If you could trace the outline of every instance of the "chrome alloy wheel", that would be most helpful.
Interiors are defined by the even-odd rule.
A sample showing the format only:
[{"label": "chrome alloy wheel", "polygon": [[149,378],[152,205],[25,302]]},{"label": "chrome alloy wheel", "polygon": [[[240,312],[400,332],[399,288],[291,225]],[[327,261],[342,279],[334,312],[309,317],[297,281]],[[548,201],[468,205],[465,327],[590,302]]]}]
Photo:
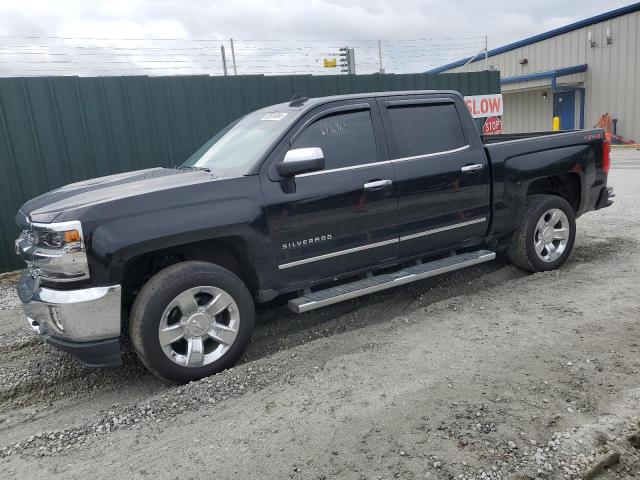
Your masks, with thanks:
[{"label": "chrome alloy wheel", "polygon": [[561,209],[553,208],[543,214],[537,223],[534,238],[534,245],[535,251],[539,258],[545,262],[553,262],[560,258],[567,247],[570,235],[570,226],[569,221],[565,213]]},{"label": "chrome alloy wheel", "polygon": [[195,368],[209,365],[223,356],[233,344],[238,334],[240,323],[240,317],[238,307],[231,295],[219,288],[211,286],[198,286],[186,290],[173,299],[166,308],[161,318],[159,326],[159,339],[162,349],[167,357],[178,365],[191,368]]}]

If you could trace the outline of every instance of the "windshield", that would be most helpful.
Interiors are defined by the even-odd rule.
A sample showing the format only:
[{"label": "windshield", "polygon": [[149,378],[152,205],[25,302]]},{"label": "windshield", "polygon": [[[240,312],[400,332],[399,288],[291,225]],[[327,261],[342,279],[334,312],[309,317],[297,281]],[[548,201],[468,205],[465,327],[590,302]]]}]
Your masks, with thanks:
[{"label": "windshield", "polygon": [[182,168],[202,168],[210,170],[215,176],[230,177],[247,175],[266,151],[293,122],[297,116],[294,112],[261,112],[251,113],[235,121],[211,138],[186,161],[182,164]]}]

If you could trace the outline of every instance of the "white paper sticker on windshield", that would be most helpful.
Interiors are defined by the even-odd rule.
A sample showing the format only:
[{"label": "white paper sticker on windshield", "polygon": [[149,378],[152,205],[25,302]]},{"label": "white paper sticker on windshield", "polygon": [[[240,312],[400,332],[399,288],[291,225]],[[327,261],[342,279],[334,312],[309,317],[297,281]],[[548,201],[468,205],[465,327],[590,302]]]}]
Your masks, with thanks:
[{"label": "white paper sticker on windshield", "polygon": [[284,118],[287,114],[287,112],[271,112],[266,114],[259,120],[266,121],[278,121]]}]

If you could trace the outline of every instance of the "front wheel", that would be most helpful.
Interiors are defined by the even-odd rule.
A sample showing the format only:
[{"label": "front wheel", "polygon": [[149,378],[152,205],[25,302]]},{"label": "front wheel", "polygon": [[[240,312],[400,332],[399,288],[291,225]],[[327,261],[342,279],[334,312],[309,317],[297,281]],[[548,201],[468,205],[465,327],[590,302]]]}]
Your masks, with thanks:
[{"label": "front wheel", "polygon": [[567,260],[573,248],[576,232],[575,214],[572,208],[564,198],[553,195],[533,195],[527,198],[526,213],[520,225],[509,242],[507,253],[512,263],[525,270],[532,272],[539,272],[557,269]]},{"label": "front wheel", "polygon": [[171,266],[159,272],[142,288],[133,305],[130,320],[130,337],[135,351],[145,366],[153,373],[165,380],[177,383],[184,383],[211,375],[233,365],[246,349],[254,326],[254,306],[252,297],[244,283],[233,273],[217,265],[204,262],[183,262]]}]

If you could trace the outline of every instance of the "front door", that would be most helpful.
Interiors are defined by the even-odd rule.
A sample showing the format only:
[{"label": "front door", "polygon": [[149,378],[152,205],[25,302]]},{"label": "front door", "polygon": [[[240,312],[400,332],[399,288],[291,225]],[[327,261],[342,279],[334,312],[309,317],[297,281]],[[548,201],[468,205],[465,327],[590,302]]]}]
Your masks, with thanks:
[{"label": "front door", "polygon": [[398,200],[399,253],[401,259],[472,244],[483,238],[488,228],[490,209],[490,172],[483,146],[470,117],[460,98],[451,94],[430,95],[387,98],[378,100],[389,144],[390,158],[396,174],[396,193]]},{"label": "front door", "polygon": [[554,117],[556,116],[560,117],[560,130],[571,130],[575,128],[575,91],[565,91],[563,92],[558,92],[554,93]]},{"label": "front door", "polygon": [[352,101],[329,104],[311,112],[297,124],[303,126],[298,130],[294,127],[284,149],[276,150],[272,164],[280,160],[288,148],[321,147],[325,160],[325,170],[299,175],[292,179],[275,178],[273,167],[262,180],[268,222],[275,250],[274,254],[280,274],[281,288],[324,279],[392,261],[397,258],[397,204],[394,194],[395,178],[393,168],[385,156],[384,139],[377,135],[382,129],[375,103],[360,99],[356,102]]}]

